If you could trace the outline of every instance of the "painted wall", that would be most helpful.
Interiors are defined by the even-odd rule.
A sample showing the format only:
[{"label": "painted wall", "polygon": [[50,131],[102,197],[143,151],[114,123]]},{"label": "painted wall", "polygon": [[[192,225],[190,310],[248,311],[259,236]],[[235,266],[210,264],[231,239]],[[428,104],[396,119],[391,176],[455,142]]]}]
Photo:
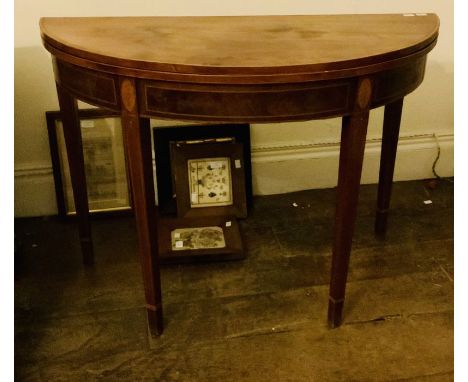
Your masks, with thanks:
[{"label": "painted wall", "polygon": [[[372,1],[368,0],[333,0],[325,2],[302,0],[273,1],[257,0],[226,2],[211,0],[156,1],[142,0],[124,1],[120,0],[82,1],[73,4],[57,0],[28,1],[15,0],[15,216],[32,216],[54,214],[56,210],[49,150],[44,112],[58,108],[49,53],[41,45],[38,24],[39,17],[47,16],[189,15],[313,14],[435,12],[441,19],[440,37],[437,46],[429,55],[425,81],[417,90],[406,98],[401,129],[401,143],[396,165],[395,180],[430,178],[432,164],[440,147],[441,157],[437,167],[438,173],[443,176],[453,176],[453,1],[421,0]],[[340,126],[340,119],[308,122],[258,125],[252,126],[254,185],[256,194],[266,194],[286,192],[309,188],[332,187],[336,184]],[[377,181],[379,145],[383,115],[383,109],[376,109],[371,115],[363,176],[363,183],[373,183]]]}]

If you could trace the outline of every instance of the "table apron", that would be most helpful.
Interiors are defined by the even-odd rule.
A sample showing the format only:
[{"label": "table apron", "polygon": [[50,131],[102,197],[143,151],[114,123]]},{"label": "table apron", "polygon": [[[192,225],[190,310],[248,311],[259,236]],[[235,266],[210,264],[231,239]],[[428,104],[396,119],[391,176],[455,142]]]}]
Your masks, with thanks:
[{"label": "table apron", "polygon": [[[277,122],[335,117],[352,114],[356,109],[358,94],[358,84],[365,78],[369,78],[372,89],[369,109],[381,106],[403,97],[417,88],[423,80],[427,56],[423,55],[401,65],[376,73],[359,77],[285,84],[249,84],[243,85],[221,84],[200,84],[142,79],[136,79],[139,110],[140,116],[180,120],[213,121],[244,123]],[[121,107],[120,101],[119,76],[81,67],[61,61],[54,57],[54,70],[56,82],[78,99],[100,107],[118,111]]]}]

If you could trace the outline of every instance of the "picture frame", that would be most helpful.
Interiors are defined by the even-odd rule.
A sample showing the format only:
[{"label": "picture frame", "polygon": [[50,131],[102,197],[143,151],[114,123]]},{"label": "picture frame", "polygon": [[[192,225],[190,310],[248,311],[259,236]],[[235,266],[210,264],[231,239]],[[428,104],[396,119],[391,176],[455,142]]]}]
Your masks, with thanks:
[{"label": "picture frame", "polygon": [[[90,214],[94,216],[128,214],[132,211],[131,191],[119,113],[102,109],[82,109],[78,111],[81,129]],[[56,197],[58,214],[62,219],[76,215],[64,137],[60,111],[46,111],[46,118]]]},{"label": "picture frame", "polygon": [[[235,217],[223,216],[213,216],[198,218],[187,218],[169,217],[160,217],[160,223],[158,226],[158,242],[160,261],[164,264],[173,264],[216,261],[241,260],[245,258],[245,254],[242,241],[238,222]],[[175,249],[173,243],[174,232],[194,229],[207,228],[217,228],[223,232],[224,246],[220,248],[203,248],[180,250]],[[181,236],[181,240],[185,239]]]},{"label": "picture frame", "polygon": [[156,172],[156,178],[158,202],[158,208],[162,216],[177,214],[177,205],[176,201],[171,163],[170,148],[170,142],[178,141],[216,139],[227,137],[233,137],[235,141],[242,144],[243,150],[243,162],[245,185],[245,195],[248,209],[252,207],[253,197],[251,155],[250,124],[197,124],[195,129],[191,124],[180,126],[165,126],[157,125],[153,126],[153,132]]},{"label": "picture frame", "polygon": [[245,191],[245,178],[243,158],[243,148],[241,143],[235,142],[233,138],[223,138],[219,140],[176,141],[170,143],[172,169],[177,208],[177,217],[234,216],[240,218],[247,218],[247,207]]}]

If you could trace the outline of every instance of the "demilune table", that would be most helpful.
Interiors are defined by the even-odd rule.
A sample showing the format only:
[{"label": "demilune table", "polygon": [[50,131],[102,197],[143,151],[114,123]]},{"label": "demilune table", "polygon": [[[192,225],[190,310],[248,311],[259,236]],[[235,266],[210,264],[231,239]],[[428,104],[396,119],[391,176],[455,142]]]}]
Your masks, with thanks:
[{"label": "demilune table", "polygon": [[375,230],[379,236],[385,233],[403,101],[404,96],[416,89],[423,80],[427,54],[436,44],[440,22],[436,14],[413,14],[263,16],[42,18],[40,24],[43,43],[52,56],[77,214],[84,264],[93,264],[93,254],[80,127],[77,110],[77,99],[105,108],[120,112],[129,167],[150,334],[155,337],[163,331],[163,319],[157,237],[157,218],[153,180],[149,118],[238,123],[256,123],[296,121],[343,116],[329,301],[328,322],[332,328],[341,325],[349,260],[356,215],[362,165],[370,109],[385,105],[383,133]]}]

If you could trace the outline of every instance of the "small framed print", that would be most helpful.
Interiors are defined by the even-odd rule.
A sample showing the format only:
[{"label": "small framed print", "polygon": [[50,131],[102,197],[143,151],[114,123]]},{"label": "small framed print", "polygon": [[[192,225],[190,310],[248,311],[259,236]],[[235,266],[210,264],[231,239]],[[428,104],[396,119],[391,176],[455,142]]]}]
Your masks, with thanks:
[{"label": "small framed print", "polygon": [[167,217],[162,217],[158,226],[158,242],[160,258],[162,263],[181,263],[203,261],[235,260],[245,258],[238,222],[235,217],[223,216],[211,216],[199,218],[187,218]]},{"label": "small framed print", "polygon": [[[127,212],[131,211],[131,201],[130,192],[120,117],[119,113],[100,109],[85,109],[79,111],[85,167],[89,207],[91,214],[103,214]],[[56,197],[59,216],[64,217],[75,214],[75,209],[67,156],[60,113],[59,111],[48,111],[46,115],[56,193]]]},{"label": "small framed print", "polygon": [[251,165],[250,124],[205,124],[174,126],[165,126],[160,121],[153,129],[154,146],[155,150],[156,174],[158,205],[158,209],[163,216],[174,215],[177,213],[177,208],[175,195],[174,180],[171,163],[170,148],[170,142],[194,140],[202,142],[215,141],[227,137],[233,138],[238,143],[242,144],[243,150],[243,168],[245,176],[245,192],[248,207],[252,206],[252,188]]},{"label": "small framed print", "polygon": [[203,158],[189,159],[187,162],[189,182],[190,208],[198,208],[224,206],[228,206],[233,205],[232,183],[231,170],[231,162],[229,157],[220,157],[216,158]]},{"label": "small framed print", "polygon": [[199,141],[185,141],[171,142],[170,146],[173,177],[177,208],[177,216],[182,217],[223,216],[235,216],[241,218],[247,217],[247,206],[245,190],[245,177],[242,144],[235,142],[233,138],[226,137],[213,142]]},{"label": "small framed print", "polygon": [[226,246],[223,229],[217,226],[204,227],[176,228],[171,233],[171,237],[172,251],[196,250],[207,249],[225,248]]}]

